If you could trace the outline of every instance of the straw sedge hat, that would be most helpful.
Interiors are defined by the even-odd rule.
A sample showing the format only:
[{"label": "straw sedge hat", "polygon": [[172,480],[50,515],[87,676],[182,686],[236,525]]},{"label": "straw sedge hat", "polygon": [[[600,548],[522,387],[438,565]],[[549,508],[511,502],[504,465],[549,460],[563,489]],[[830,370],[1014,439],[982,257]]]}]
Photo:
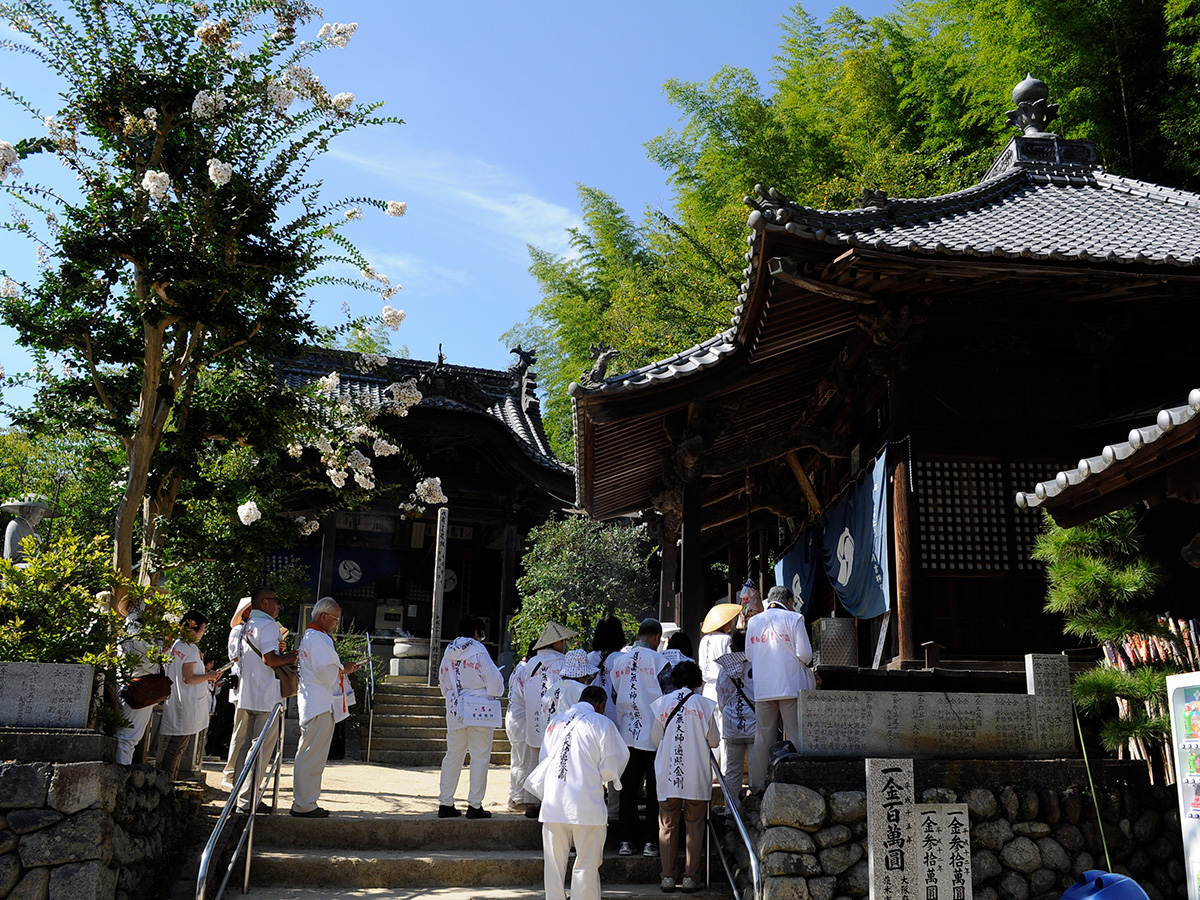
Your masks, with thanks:
[{"label": "straw sedge hat", "polygon": [[235,627],[241,623],[241,619],[246,610],[251,606],[251,597],[247,596],[240,599],[239,603],[230,619],[230,628]]},{"label": "straw sedge hat", "polygon": [[721,603],[713,606],[706,615],[701,628],[702,632],[706,634],[715,632],[734,619],[742,612],[743,608],[741,604],[733,603]]},{"label": "straw sedge hat", "polygon": [[549,622],[545,627],[543,633],[534,646],[535,651],[542,648],[547,647],[562,640],[566,640],[577,636],[578,632],[568,628],[555,622]]}]

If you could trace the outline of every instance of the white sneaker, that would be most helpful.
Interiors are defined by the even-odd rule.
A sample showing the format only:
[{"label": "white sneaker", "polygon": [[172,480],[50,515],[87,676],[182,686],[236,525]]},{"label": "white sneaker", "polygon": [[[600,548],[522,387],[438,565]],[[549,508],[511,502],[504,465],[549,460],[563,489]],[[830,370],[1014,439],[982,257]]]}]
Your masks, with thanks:
[{"label": "white sneaker", "polygon": [[675,879],[671,877],[662,877],[660,884],[661,892],[668,893],[674,892],[676,884]]},{"label": "white sneaker", "polygon": [[618,855],[623,856],[629,856],[633,855],[633,845],[629,842],[622,842],[619,847]]},{"label": "white sneaker", "polygon": [[651,843],[646,843],[642,855],[647,858],[658,858],[660,854],[657,846]]},{"label": "white sneaker", "polygon": [[684,876],[680,887],[681,891],[690,893],[698,890],[699,886],[696,880],[689,876]]}]

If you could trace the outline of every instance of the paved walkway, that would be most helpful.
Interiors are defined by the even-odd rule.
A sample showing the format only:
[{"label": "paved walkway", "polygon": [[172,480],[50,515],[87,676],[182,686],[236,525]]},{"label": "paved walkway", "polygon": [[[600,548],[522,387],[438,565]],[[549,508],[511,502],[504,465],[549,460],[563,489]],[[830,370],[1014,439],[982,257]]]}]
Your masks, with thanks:
[{"label": "paved walkway", "polygon": [[[319,805],[330,810],[332,815],[362,813],[385,813],[437,817],[440,768],[400,768],[351,760],[329,761],[324,774]],[[483,807],[493,812],[507,811],[509,767],[491,765]],[[220,787],[222,762],[205,759],[204,772],[207,787],[206,802],[222,802],[229,792]],[[291,806],[292,790],[292,762],[285,759],[280,784],[278,814],[287,815]],[[463,812],[466,808],[466,796],[469,784],[469,768],[463,767],[455,804]]]}]

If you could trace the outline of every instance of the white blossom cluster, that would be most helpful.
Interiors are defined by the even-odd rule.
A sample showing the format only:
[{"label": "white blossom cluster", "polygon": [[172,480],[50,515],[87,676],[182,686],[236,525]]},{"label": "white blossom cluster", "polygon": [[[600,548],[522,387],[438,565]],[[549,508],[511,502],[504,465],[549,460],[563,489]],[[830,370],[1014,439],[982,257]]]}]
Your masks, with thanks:
[{"label": "white blossom cluster", "polygon": [[335,95],[331,101],[334,108],[339,111],[346,111],[355,103],[355,94],[348,92],[342,92]]},{"label": "white blossom cluster", "polygon": [[403,201],[387,201],[386,208],[386,215],[394,217],[400,217],[404,216],[407,210],[407,203]]},{"label": "white blossom cluster", "polygon": [[338,372],[334,371],[317,380],[318,386],[322,393],[329,395],[333,395],[337,393],[340,383],[340,376]]},{"label": "white blossom cluster", "polygon": [[410,378],[403,382],[392,383],[382,392],[387,401],[386,412],[401,417],[406,416],[410,408],[419,404],[424,397],[417,387],[416,379]]},{"label": "white blossom cluster", "polygon": [[396,309],[386,304],[381,311],[381,318],[384,325],[392,330],[398,330],[406,317],[405,311]]},{"label": "white blossom cluster", "polygon": [[346,461],[346,465],[353,473],[354,480],[363,489],[370,490],[375,487],[373,468],[369,459],[357,449],[352,449],[349,454]]},{"label": "white blossom cluster", "polygon": [[286,451],[291,458],[298,459],[302,457],[304,446],[298,443],[292,443],[287,446]]},{"label": "white blossom cluster", "polygon": [[318,32],[318,38],[328,44],[337,48],[345,48],[358,27],[357,23],[350,23],[346,24],[340,23],[325,23]]},{"label": "white blossom cluster", "polygon": [[442,491],[440,478],[434,477],[427,477],[415,486],[415,496],[424,503],[429,505],[445,503],[449,501]]},{"label": "white blossom cluster", "polygon": [[23,171],[18,163],[18,155],[13,145],[6,141],[0,141],[0,182],[8,175],[18,177],[22,175]]},{"label": "white blossom cluster", "polygon": [[391,299],[398,291],[402,289],[402,285],[392,285],[388,276],[376,272],[373,267],[368,266],[360,270],[364,279],[378,281],[383,286],[379,292],[381,297],[385,300]]},{"label": "white blossom cluster", "polygon": [[202,90],[197,93],[192,106],[192,114],[199,119],[211,118],[224,109],[228,101],[224,94],[218,90],[212,91]]},{"label": "white blossom cluster", "polygon": [[381,457],[393,455],[399,452],[399,447],[389,442],[383,437],[376,437],[372,447],[372,451],[376,457]]},{"label": "white blossom cluster", "polygon": [[170,187],[170,176],[164,172],[148,169],[143,178],[141,186],[150,194],[152,200],[157,202],[163,200]]},{"label": "white blossom cluster", "polygon": [[281,112],[287,109],[297,97],[297,92],[283,80],[273,78],[268,82],[266,90],[267,96],[276,109]]},{"label": "white blossom cluster", "polygon": [[19,285],[14,280],[7,276],[3,276],[0,280],[0,298],[7,299],[16,299],[19,295]]},{"label": "white blossom cluster", "polygon": [[299,516],[294,519],[298,526],[301,536],[307,536],[316,532],[319,528],[320,524],[319,519],[314,518],[310,521],[304,516]]},{"label": "white blossom cluster", "polygon": [[243,524],[248,526],[261,519],[261,513],[255,501],[251,500],[242,504],[237,507],[237,513],[240,520]]},{"label": "white blossom cluster", "polygon": [[148,107],[143,110],[143,116],[148,124],[150,131],[153,132],[157,130],[157,110],[153,107]]},{"label": "white blossom cluster", "polygon": [[232,28],[226,20],[222,19],[215,23],[206,19],[194,30],[194,36],[207,46],[212,47],[220,47],[228,41],[232,33]]},{"label": "white blossom cluster", "polygon": [[372,353],[361,353],[356,361],[355,366],[357,370],[364,373],[387,365],[388,359],[385,355]]},{"label": "white blossom cluster", "polygon": [[359,205],[345,211],[345,219],[355,221],[362,220],[363,216],[362,210]]},{"label": "white blossom cluster", "polygon": [[208,172],[210,180],[218,187],[223,186],[229,182],[233,172],[233,168],[232,164],[224,162],[216,158],[212,158],[208,160]]},{"label": "white blossom cluster", "polygon": [[[311,67],[292,64],[281,73],[276,82],[294,92],[292,99],[299,97],[311,100],[314,104],[321,105],[330,104],[330,99],[318,76],[314,74]],[[288,100],[288,104],[282,104],[283,109],[292,101]],[[276,105],[280,107],[280,102],[276,99]]]}]

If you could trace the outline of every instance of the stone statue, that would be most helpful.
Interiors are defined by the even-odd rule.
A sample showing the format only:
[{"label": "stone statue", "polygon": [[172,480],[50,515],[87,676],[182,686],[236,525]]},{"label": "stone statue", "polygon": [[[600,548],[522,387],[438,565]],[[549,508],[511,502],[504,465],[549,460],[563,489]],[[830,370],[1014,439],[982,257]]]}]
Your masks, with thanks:
[{"label": "stone statue", "polygon": [[4,542],[4,558],[19,563],[23,562],[25,554],[21,543],[26,537],[36,534],[36,528],[42,519],[57,516],[58,512],[44,496],[32,494],[26,494],[0,503],[0,509],[13,514],[15,518],[9,522],[6,528]]}]

